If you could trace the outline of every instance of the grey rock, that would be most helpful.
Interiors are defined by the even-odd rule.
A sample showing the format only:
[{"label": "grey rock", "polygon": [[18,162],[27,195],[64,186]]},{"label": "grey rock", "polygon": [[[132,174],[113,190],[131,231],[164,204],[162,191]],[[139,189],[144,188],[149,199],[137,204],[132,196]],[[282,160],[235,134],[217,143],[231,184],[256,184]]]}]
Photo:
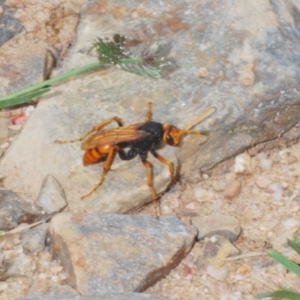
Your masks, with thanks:
[{"label": "grey rock", "polygon": [[4,44],[0,49],[0,76],[1,80],[0,91],[0,95],[3,96],[42,81],[48,76],[48,73],[53,64],[53,59],[45,47],[35,44],[28,40],[24,40],[21,47],[17,47],[13,40]]},{"label": "grey rock", "polygon": [[35,253],[41,252],[45,247],[46,234],[48,226],[48,224],[42,224],[40,225],[35,227],[21,233],[21,243],[24,250],[28,252]]},{"label": "grey rock", "polygon": [[3,11],[3,12],[0,17],[0,47],[7,41],[21,31],[23,27],[20,21],[14,17],[14,16],[11,10],[4,4],[5,0],[0,0],[0,7]]},{"label": "grey rock", "polygon": [[15,228],[18,224],[23,223],[33,223],[41,220],[47,217],[47,216],[34,207],[16,194],[7,190],[0,190],[0,229],[6,231]]},{"label": "grey rock", "polygon": [[221,214],[215,213],[208,216],[198,216],[192,217],[192,223],[198,230],[198,239],[201,240],[206,237],[210,237],[215,235],[219,235],[223,236],[227,238],[231,241],[235,241],[241,233],[241,228],[239,222],[234,218],[230,216],[223,215]]},{"label": "grey rock", "polygon": [[[107,293],[103,294],[90,296],[63,296],[61,295],[59,299],[62,300],[166,300],[166,298],[154,295],[138,293]],[[27,297],[18,298],[18,300],[57,300],[57,296],[54,296],[43,295],[39,296],[25,296]]]},{"label": "grey rock", "polygon": [[45,295],[46,297],[51,296],[60,296],[64,297],[69,296],[69,295],[75,297],[73,296],[79,295],[79,293],[71,287],[67,285],[61,284],[59,284],[49,279],[36,279],[31,286],[28,292],[28,295]]},{"label": "grey rock", "polygon": [[30,257],[23,254],[20,255],[7,261],[5,261],[3,265],[5,270],[6,270],[5,275],[7,278],[17,276],[26,276],[30,278],[31,278],[35,270],[36,266],[36,264],[34,260]]},{"label": "grey rock", "polygon": [[67,206],[67,203],[65,194],[61,185],[51,174],[47,175],[42,184],[40,192],[37,199],[38,204],[39,204],[46,213],[51,214],[57,213]]},{"label": "grey rock", "polygon": [[119,215],[101,213],[85,214],[60,213],[51,220],[51,246],[54,257],[58,258],[67,276],[66,283],[76,289],[82,295],[88,295],[112,292],[141,292],[169,273],[172,268],[177,265],[190,250],[194,242],[196,234],[195,230],[189,230],[176,217],[164,217],[158,220],[153,217],[145,215],[141,216]]},{"label": "grey rock", "polygon": [[[195,170],[208,168],[219,162],[260,142],[273,139],[282,134],[298,122],[300,105],[299,74],[300,39],[297,27],[299,14],[295,1],[265,0],[252,2],[250,11],[248,3],[229,0],[221,6],[202,0],[174,1],[169,5],[165,2],[155,3],[149,0],[143,2],[142,10],[138,0],[126,0],[122,2],[123,8],[122,13],[116,14],[120,1],[105,3],[90,1],[83,7],[76,41],[64,61],[62,72],[93,62],[97,59],[92,57],[90,49],[96,38],[120,33],[135,39],[146,41],[159,39],[171,46],[169,58],[176,62],[166,78],[158,80],[138,77],[120,70],[104,68],[75,78],[56,87],[52,93],[45,97],[27,123],[22,133],[1,162],[1,172],[6,173],[5,186],[12,189],[23,188],[33,199],[37,195],[43,179],[48,174],[54,175],[64,187],[71,211],[79,206],[84,210],[123,213],[150,201],[144,167],[138,159],[122,163],[117,157],[112,167],[114,171],[108,174],[103,184],[93,195],[81,202],[80,197],[88,192],[99,179],[102,166],[82,166],[80,144],[54,144],[55,139],[70,139],[78,137],[100,121],[116,115],[122,117],[125,124],[143,121],[148,102],[153,101],[154,120],[170,123],[182,127],[209,105],[217,106],[217,112],[203,123],[194,127],[198,130],[210,130],[209,140],[203,145],[201,140],[194,140],[190,137],[185,138],[175,157],[173,147],[166,147],[158,152],[175,163],[177,158],[181,163],[181,173],[187,177]],[[158,192],[163,191],[171,178],[162,175],[167,168],[155,162],[155,188]],[[198,73],[206,67],[205,75]]]}]

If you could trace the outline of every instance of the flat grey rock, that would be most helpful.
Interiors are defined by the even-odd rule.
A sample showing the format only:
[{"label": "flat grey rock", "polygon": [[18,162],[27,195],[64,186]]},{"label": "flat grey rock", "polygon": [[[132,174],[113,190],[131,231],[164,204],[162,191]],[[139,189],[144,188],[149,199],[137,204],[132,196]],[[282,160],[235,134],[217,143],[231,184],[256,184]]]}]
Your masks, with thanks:
[{"label": "flat grey rock", "polygon": [[6,1],[0,0],[0,9],[4,10],[3,11],[1,15],[0,22],[0,46],[13,37],[22,30],[23,26],[19,20],[15,18],[12,12],[4,3]]},{"label": "flat grey rock", "polygon": [[158,220],[153,217],[145,215],[138,216],[109,214],[102,213],[86,214],[60,213],[51,220],[51,247],[53,255],[59,260],[67,276],[66,283],[74,288],[82,295],[96,295],[111,292],[141,292],[168,274],[190,250],[194,242],[197,233],[195,229],[187,229],[180,220],[175,217],[164,217]]},{"label": "flat grey rock", "polygon": [[62,187],[60,183],[53,176],[49,174],[45,178],[42,184],[37,200],[37,202],[42,209],[48,214],[53,214],[58,212],[64,209],[67,205],[66,197]]},{"label": "flat grey rock", "polygon": [[48,224],[44,223],[21,233],[21,242],[22,246],[25,251],[25,252],[36,253],[40,252],[45,248],[46,238],[46,233],[48,228]]},{"label": "flat grey rock", "polygon": [[[124,0],[120,11],[118,1],[103,3],[90,1],[83,7],[76,41],[64,61],[62,72],[96,61],[90,47],[97,37],[111,36],[117,32],[142,41],[159,40],[171,46],[168,58],[175,62],[168,75],[158,80],[144,78],[113,68],[106,68],[76,77],[55,87],[52,93],[45,97],[27,123],[22,133],[1,162],[1,171],[6,177],[4,182],[5,186],[32,199],[36,198],[44,177],[50,173],[64,186],[70,210],[98,211],[124,213],[151,200],[146,182],[145,168],[138,159],[126,162],[122,161],[117,157],[113,165],[113,171],[108,174],[103,184],[93,195],[81,202],[80,197],[90,191],[98,181],[102,170],[102,164],[82,167],[82,153],[79,143],[61,145],[53,143],[57,139],[70,139],[78,137],[99,122],[113,116],[120,116],[126,124],[143,122],[148,102],[153,101],[154,120],[173,124],[182,127],[189,121],[200,114],[208,105],[214,105],[218,111],[204,122],[196,126],[196,130],[210,130],[209,140],[203,146],[203,142],[186,136],[179,150],[167,146],[158,153],[174,162],[181,161],[181,174],[188,176],[196,170],[209,167],[257,143],[278,137],[299,121],[300,98],[299,87],[299,71],[300,43],[298,26],[299,12],[295,1],[262,0],[249,3],[230,0],[220,5],[212,6],[208,1],[174,1],[170,4],[163,2],[144,1],[142,7],[139,0]],[[163,191],[170,180],[167,167],[150,158],[154,162],[155,188],[158,192]]]},{"label": "flat grey rock", "polygon": [[53,58],[46,49],[38,44],[34,44],[31,42],[26,40],[22,42],[22,47],[16,47],[13,41],[9,41],[0,47],[0,78],[2,79],[0,87],[0,95],[3,96],[13,92],[15,92],[23,88],[28,87],[39,82],[43,81],[48,74],[52,64],[53,64]]},{"label": "flat grey rock", "polygon": [[0,229],[6,231],[13,229],[18,225],[22,223],[33,223],[47,218],[47,215],[43,214],[38,208],[39,207],[34,207],[16,194],[7,190],[0,190]]}]

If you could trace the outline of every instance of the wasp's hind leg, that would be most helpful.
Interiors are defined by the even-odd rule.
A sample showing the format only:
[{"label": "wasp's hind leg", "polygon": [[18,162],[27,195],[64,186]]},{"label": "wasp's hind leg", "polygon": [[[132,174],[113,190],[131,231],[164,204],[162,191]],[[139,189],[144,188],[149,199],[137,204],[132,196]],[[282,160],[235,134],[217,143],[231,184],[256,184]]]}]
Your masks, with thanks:
[{"label": "wasp's hind leg", "polygon": [[115,153],[115,152],[120,150],[118,146],[112,146],[111,149],[110,149],[104,164],[102,174],[100,180],[96,186],[87,194],[81,197],[81,199],[83,199],[89,196],[95,192],[102,184],[104,180],[107,173],[109,172],[114,159]]},{"label": "wasp's hind leg", "polygon": [[164,158],[154,151],[151,151],[152,155],[158,160],[162,163],[168,165],[171,178],[171,182],[170,186],[171,185],[175,184],[177,180],[176,179],[174,167],[173,163]]},{"label": "wasp's hind leg", "polygon": [[142,162],[146,168],[147,178],[148,187],[149,187],[155,211],[155,215],[158,220],[160,213],[159,207],[157,201],[158,197],[154,189],[153,184],[153,183],[152,164],[145,159],[142,158]]},{"label": "wasp's hind leg", "polygon": [[92,128],[80,137],[76,139],[68,140],[57,140],[54,142],[59,143],[71,143],[79,141],[81,141],[87,137],[87,136],[96,131],[99,131],[100,129],[108,124],[113,121],[117,122],[117,123],[121,128],[123,125],[121,119],[118,117],[113,117],[101,122]]}]

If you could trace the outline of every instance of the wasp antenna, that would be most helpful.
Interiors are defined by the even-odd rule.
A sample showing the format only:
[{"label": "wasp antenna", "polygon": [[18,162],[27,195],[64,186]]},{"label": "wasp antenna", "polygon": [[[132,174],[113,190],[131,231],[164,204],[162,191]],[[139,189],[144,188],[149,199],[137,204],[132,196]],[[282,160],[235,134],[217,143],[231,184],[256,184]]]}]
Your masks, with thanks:
[{"label": "wasp antenna", "polygon": [[182,130],[183,131],[187,131],[198,123],[202,121],[206,118],[212,114],[216,111],[216,107],[212,106],[210,106],[196,118],[186,125]]}]

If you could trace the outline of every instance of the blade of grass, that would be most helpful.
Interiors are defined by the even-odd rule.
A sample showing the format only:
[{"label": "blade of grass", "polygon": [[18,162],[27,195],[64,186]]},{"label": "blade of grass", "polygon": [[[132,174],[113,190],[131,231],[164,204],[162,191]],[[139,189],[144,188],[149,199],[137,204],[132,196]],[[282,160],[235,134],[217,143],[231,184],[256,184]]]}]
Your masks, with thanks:
[{"label": "blade of grass", "polygon": [[0,109],[3,108],[17,105],[22,104],[42,95],[50,91],[50,88],[44,88],[39,90],[38,90],[25,95],[14,98],[4,100],[0,102]]},{"label": "blade of grass", "polygon": [[[284,266],[289,270],[298,276],[300,276],[300,268],[298,265],[291,261],[280,253],[275,250],[272,249],[268,251],[268,254],[273,258]],[[298,299],[300,300],[300,298]]]},{"label": "blade of grass", "polygon": [[293,240],[288,239],[288,243],[290,247],[300,255],[300,244],[296,237],[295,236]]},{"label": "blade of grass", "polygon": [[300,300],[300,296],[298,293],[290,292],[292,291],[283,290],[280,290],[272,292],[267,292],[256,295],[256,299],[263,299],[269,297],[274,297],[286,299],[295,300]]},{"label": "blade of grass", "polygon": [[0,97],[0,103],[5,100],[11,99],[28,94],[32,92],[53,84],[69,77],[88,71],[98,67],[102,66],[99,62],[95,62],[82,67],[80,67],[60,75],[56,76],[52,78],[39,83],[23,89],[16,92],[10,94],[6,96]]}]

